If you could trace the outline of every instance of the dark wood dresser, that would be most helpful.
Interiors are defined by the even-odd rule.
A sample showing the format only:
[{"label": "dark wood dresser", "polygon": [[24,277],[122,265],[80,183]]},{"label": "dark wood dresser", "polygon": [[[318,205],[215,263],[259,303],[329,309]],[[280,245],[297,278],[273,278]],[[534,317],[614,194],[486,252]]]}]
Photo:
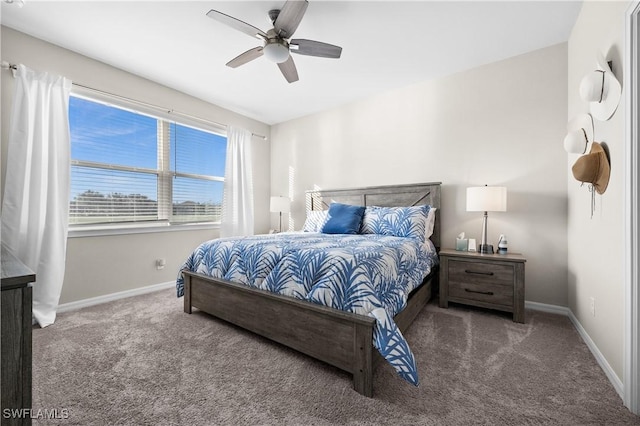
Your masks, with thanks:
[{"label": "dark wood dresser", "polygon": [[32,375],[32,290],[31,283],[35,282],[35,274],[14,256],[3,244],[1,250],[1,352],[1,408],[0,419],[1,425],[31,425],[31,417],[23,412],[19,415],[7,415],[8,410],[31,409]]},{"label": "dark wood dresser", "polygon": [[440,254],[440,287],[439,306],[446,309],[449,302],[459,303],[504,311],[513,313],[513,322],[524,323],[525,319],[524,305],[525,285],[525,265],[526,259],[520,254],[484,254],[446,249],[441,249]]}]

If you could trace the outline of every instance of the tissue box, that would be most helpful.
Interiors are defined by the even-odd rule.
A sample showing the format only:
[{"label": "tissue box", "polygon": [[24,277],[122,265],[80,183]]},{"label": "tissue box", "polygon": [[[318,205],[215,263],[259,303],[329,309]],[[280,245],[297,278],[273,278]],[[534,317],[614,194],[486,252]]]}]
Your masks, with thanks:
[{"label": "tissue box", "polygon": [[456,241],[456,250],[459,251],[467,251],[468,249],[468,239],[463,239],[457,238]]}]

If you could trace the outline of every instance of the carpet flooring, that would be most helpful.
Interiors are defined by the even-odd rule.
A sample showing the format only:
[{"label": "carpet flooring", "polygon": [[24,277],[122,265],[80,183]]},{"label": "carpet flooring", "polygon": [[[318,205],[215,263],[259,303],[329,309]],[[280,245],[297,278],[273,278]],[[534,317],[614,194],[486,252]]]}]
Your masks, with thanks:
[{"label": "carpet flooring", "polygon": [[353,391],[351,377],[337,369],[202,313],[187,314],[171,289],[60,314],[54,326],[33,330],[33,410],[56,410],[67,418],[33,420],[35,425],[254,425],[521,425],[611,425],[640,424],[640,417],[630,414],[567,317],[527,310],[525,324],[512,323],[509,315],[459,306],[441,309],[433,302],[426,306],[406,334],[417,360],[421,384],[415,388],[397,377],[391,367],[383,363],[374,374],[374,398],[366,398]]}]

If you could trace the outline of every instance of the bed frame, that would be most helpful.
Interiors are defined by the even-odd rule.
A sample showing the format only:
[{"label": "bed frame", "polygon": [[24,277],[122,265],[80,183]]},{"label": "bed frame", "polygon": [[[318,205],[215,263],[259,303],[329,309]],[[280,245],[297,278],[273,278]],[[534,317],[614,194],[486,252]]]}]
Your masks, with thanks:
[{"label": "bed frame", "polygon": [[[373,396],[373,373],[379,362],[383,360],[373,345],[374,318],[337,310],[305,301],[296,299],[183,270],[184,280],[184,312],[191,314],[193,307],[332,365],[353,375],[353,386],[356,391],[368,397]],[[404,206],[428,204],[438,208],[432,240],[439,250],[440,244],[440,182],[430,183],[331,190],[315,190],[306,192],[307,209],[325,210],[332,201],[355,205]],[[437,284],[438,272],[435,267],[423,284],[411,293],[406,309],[394,316],[394,321],[402,332],[406,330],[431,297],[432,287]]]}]

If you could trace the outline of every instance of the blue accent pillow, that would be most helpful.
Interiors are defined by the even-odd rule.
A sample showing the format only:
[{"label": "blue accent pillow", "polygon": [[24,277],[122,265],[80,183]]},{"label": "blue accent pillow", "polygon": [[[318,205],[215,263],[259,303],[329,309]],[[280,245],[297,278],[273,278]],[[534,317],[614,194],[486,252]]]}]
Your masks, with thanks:
[{"label": "blue accent pillow", "polygon": [[321,230],[322,233],[331,234],[356,234],[359,232],[362,219],[365,210],[365,206],[356,206],[338,203],[332,203],[329,208],[328,212],[329,218],[324,224]]},{"label": "blue accent pillow", "polygon": [[413,238],[424,241],[428,238],[427,233],[427,220],[430,206],[426,205],[421,206],[405,207],[384,207],[370,206],[366,208],[363,219],[361,233],[364,234],[374,234]]}]

